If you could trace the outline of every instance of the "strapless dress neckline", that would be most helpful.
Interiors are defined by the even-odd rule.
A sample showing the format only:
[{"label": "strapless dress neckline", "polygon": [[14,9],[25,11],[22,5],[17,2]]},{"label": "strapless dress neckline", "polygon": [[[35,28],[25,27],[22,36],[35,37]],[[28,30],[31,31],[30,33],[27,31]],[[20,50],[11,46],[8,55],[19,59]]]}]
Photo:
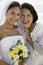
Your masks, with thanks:
[{"label": "strapless dress neckline", "polygon": [[9,51],[9,50],[12,46],[16,45],[17,40],[19,40],[20,39],[24,45],[24,42],[25,44],[23,36],[19,35],[17,36],[10,36],[3,38],[0,42],[1,54],[2,60],[11,65],[11,61],[8,55]]}]

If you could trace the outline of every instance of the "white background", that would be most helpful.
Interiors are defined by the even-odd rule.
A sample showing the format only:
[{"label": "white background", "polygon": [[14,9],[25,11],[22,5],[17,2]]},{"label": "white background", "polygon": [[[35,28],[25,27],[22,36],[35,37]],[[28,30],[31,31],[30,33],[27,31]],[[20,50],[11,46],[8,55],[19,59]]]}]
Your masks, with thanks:
[{"label": "white background", "polygon": [[[39,22],[43,23],[43,0],[15,0],[13,1],[17,1],[21,4],[25,2],[27,2],[33,5],[36,10],[38,14],[38,22]],[[8,3],[14,0],[0,0],[0,20],[0,24],[4,22],[2,21],[1,20],[3,19],[5,11],[4,9],[6,8],[6,6],[5,8],[6,4],[10,4]]]}]

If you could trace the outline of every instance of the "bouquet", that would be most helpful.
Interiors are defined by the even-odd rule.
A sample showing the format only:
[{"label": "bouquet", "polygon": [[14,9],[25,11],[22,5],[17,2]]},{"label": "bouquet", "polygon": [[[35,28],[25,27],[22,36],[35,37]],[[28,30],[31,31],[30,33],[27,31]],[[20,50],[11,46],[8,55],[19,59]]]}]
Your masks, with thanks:
[{"label": "bouquet", "polygon": [[14,64],[14,65],[18,65],[18,62],[20,62],[24,63],[29,56],[30,54],[30,52],[26,47],[21,41],[22,40],[18,40],[15,46],[11,47],[9,53],[9,57]]}]

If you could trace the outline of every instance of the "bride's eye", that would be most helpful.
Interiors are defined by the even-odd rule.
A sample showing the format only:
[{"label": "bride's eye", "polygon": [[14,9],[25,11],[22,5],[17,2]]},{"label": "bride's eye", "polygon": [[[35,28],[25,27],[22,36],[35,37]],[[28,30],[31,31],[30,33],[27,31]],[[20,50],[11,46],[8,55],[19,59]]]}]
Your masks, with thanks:
[{"label": "bride's eye", "polygon": [[18,16],[20,16],[19,12],[17,15]]},{"label": "bride's eye", "polygon": [[14,15],[16,14],[12,13],[10,14]]}]

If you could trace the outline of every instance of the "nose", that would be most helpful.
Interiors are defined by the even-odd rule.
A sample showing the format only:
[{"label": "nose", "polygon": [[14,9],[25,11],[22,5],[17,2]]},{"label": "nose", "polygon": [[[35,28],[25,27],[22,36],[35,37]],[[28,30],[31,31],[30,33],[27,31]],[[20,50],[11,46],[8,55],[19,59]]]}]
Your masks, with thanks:
[{"label": "nose", "polygon": [[16,14],[15,19],[17,19],[17,15]]},{"label": "nose", "polygon": [[27,21],[27,17],[25,15],[24,20]]},{"label": "nose", "polygon": [[12,17],[14,18],[13,19],[17,20],[15,19],[17,19],[17,15],[16,15]]}]

